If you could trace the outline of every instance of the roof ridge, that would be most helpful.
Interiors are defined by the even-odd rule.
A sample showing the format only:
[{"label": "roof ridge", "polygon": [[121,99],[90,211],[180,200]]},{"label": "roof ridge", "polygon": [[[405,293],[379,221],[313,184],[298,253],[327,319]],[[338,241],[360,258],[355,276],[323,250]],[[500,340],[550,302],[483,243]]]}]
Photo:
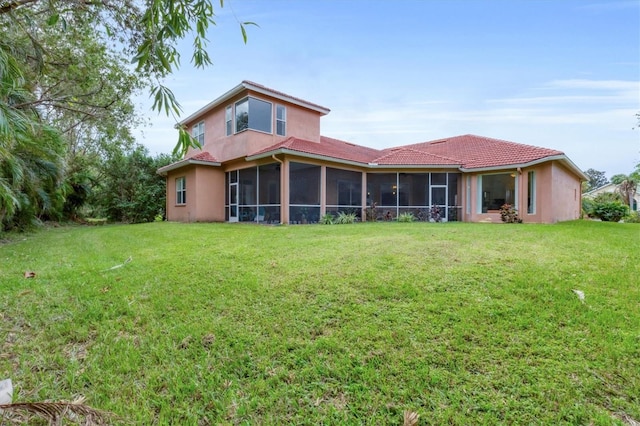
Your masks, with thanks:
[{"label": "roof ridge", "polygon": [[294,100],[311,105],[315,107],[329,111],[330,109],[321,105],[314,103],[298,97],[293,96],[278,90],[275,90],[262,84],[251,81],[245,79],[240,83],[248,89],[247,85],[254,86],[261,89],[272,93],[278,95]]}]

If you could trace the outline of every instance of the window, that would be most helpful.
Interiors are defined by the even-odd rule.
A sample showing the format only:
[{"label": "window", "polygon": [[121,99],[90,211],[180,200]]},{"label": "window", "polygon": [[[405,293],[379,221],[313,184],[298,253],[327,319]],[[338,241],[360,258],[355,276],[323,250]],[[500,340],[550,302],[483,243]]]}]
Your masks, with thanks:
[{"label": "window", "polygon": [[176,179],[176,204],[178,205],[182,205],[186,204],[186,181],[185,177],[180,177]]},{"label": "window", "polygon": [[515,173],[500,174],[484,175],[479,177],[479,186],[481,189],[481,212],[486,213],[490,210],[499,210],[503,204],[509,204],[514,205],[515,197]]},{"label": "window", "polygon": [[277,104],[276,111],[276,131],[277,135],[282,136],[286,136],[286,107]]},{"label": "window", "polygon": [[204,121],[202,121],[192,127],[192,135],[194,139],[200,143],[200,145],[204,145]]},{"label": "window", "polygon": [[527,204],[527,214],[536,214],[536,185],[535,172],[531,170],[528,174],[528,181]]},{"label": "window", "polygon": [[235,129],[236,133],[249,129],[268,133],[272,133],[272,103],[249,97],[240,101],[235,104]]},{"label": "window", "polygon": [[228,106],[226,109],[225,114],[226,134],[228,136],[232,135],[233,130],[232,127],[232,106]]}]

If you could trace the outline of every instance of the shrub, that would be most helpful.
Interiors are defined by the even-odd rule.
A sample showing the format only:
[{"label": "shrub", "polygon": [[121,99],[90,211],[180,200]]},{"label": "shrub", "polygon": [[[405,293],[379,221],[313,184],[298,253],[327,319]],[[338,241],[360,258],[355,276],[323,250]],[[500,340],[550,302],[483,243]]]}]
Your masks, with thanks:
[{"label": "shrub", "polygon": [[442,216],[440,208],[437,206],[432,206],[429,211],[429,221],[432,222],[442,222]]},{"label": "shrub", "polygon": [[335,224],[352,224],[356,222],[357,220],[357,215],[354,213],[350,213],[340,212],[337,217],[334,221]]},{"label": "shrub", "polygon": [[626,223],[640,223],[640,211],[635,211],[637,212],[631,212],[626,216],[622,220]]},{"label": "shrub", "polygon": [[367,221],[373,221],[373,222],[377,221],[377,203],[373,202],[370,206],[365,209],[365,216]]},{"label": "shrub", "polygon": [[599,218],[603,221],[614,222],[619,222],[628,212],[628,206],[619,201],[614,201],[612,202],[596,203],[595,207],[593,211],[593,216]]},{"label": "shrub", "polygon": [[321,217],[320,222],[321,224],[330,225],[334,224],[334,218],[332,214],[331,213],[327,213]]},{"label": "shrub", "polygon": [[399,222],[413,222],[415,219],[414,214],[410,212],[405,212],[407,213],[402,213],[398,215],[397,220]]},{"label": "shrub", "polygon": [[518,215],[517,210],[510,204],[503,204],[500,209],[501,220],[506,223],[522,223],[522,219]]}]

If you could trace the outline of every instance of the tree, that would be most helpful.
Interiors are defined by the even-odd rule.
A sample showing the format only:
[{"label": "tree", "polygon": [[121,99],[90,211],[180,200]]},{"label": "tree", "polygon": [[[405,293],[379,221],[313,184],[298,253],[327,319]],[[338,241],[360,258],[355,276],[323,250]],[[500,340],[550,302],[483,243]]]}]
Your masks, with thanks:
[{"label": "tree", "polygon": [[[14,39],[21,34],[26,42],[17,45],[22,49],[32,50],[33,55],[24,55],[13,49],[11,44],[0,45],[1,55],[6,55],[38,72],[41,76],[49,76],[51,70],[45,66],[47,56],[53,56],[68,49],[77,35],[65,38],[64,33],[74,31],[79,22],[84,29],[91,28],[91,38],[96,42],[96,46],[114,55],[128,57],[136,66],[136,72],[150,92],[154,99],[153,109],[173,116],[178,121],[180,106],[170,89],[162,84],[162,79],[180,67],[181,59],[177,47],[179,41],[188,37],[193,38],[193,49],[191,63],[196,67],[203,68],[212,63],[207,51],[207,29],[214,24],[214,8],[211,0],[157,0],[145,2],[143,6],[131,0],[95,1],[89,0],[0,0],[0,27],[12,34]],[[198,142],[194,140],[186,129],[179,128],[179,139],[174,152],[183,153],[191,146],[198,146]],[[54,41],[48,33],[53,27],[62,36],[53,43],[47,43],[42,40]],[[239,22],[243,40],[247,40],[246,25],[256,25],[249,22]],[[71,87],[61,88],[59,93],[71,99],[79,96],[68,96]],[[79,95],[91,93],[91,89],[79,85]],[[0,32],[0,38],[6,39],[4,30]],[[10,104],[5,104],[0,107],[15,108]],[[82,52],[86,47],[73,46]],[[225,4],[220,0],[220,8]]]},{"label": "tree", "polygon": [[138,145],[129,150],[111,153],[105,162],[98,180],[98,184],[92,192],[93,206],[101,211],[109,220],[130,223],[148,222],[152,221],[157,217],[164,217],[165,211],[166,189],[166,182],[164,178],[156,173],[157,169],[177,160],[175,156],[161,155],[152,158],[145,147]]},{"label": "tree", "polygon": [[586,174],[589,179],[586,185],[586,188],[583,188],[583,193],[600,187],[609,183],[608,179],[606,177],[605,172],[596,170],[591,168],[583,172]]}]

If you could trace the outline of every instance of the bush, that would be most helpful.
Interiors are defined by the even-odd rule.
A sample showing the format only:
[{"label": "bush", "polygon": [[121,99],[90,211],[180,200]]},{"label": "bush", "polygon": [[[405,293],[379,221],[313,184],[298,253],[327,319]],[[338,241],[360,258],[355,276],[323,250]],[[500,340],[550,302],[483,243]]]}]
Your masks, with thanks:
[{"label": "bush", "polygon": [[628,212],[628,206],[619,201],[614,201],[612,202],[596,203],[595,207],[593,211],[593,217],[599,218],[603,221],[614,222],[619,222],[622,218],[626,216]]},{"label": "bush", "polygon": [[320,222],[322,224],[329,225],[334,224],[334,218],[332,214],[331,213],[327,213],[321,217]]},{"label": "bush", "polygon": [[506,223],[522,223],[522,219],[518,215],[517,210],[510,204],[503,204],[500,209],[501,220]]},{"label": "bush", "polygon": [[357,215],[354,213],[348,213],[340,212],[337,217],[334,221],[335,224],[352,224],[356,222],[357,220]]},{"label": "bush", "polygon": [[399,222],[412,222],[416,219],[415,218],[412,212],[408,212],[404,213],[400,213],[402,214],[398,215],[397,220]]},{"label": "bush", "polygon": [[629,215],[625,216],[622,220],[626,223],[640,223],[640,211],[635,211],[637,212],[630,212]]}]

